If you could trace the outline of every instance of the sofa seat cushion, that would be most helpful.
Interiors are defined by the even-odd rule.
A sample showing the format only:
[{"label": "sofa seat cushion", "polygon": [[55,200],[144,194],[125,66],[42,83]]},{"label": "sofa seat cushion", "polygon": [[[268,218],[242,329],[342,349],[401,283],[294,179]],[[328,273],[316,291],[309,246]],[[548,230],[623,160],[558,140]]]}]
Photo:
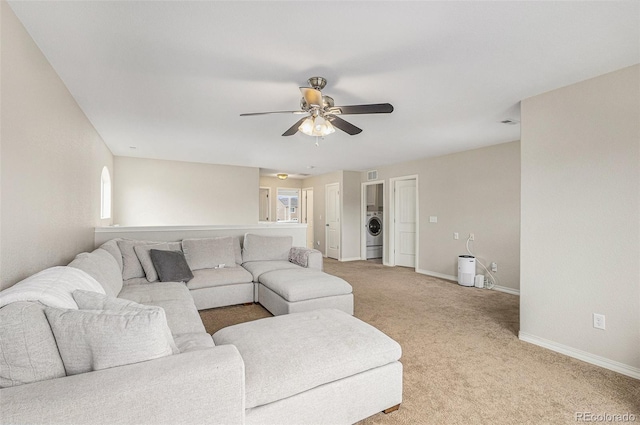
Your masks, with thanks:
[{"label": "sofa seat cushion", "polygon": [[141,304],[162,307],[165,311],[168,325],[173,335],[188,333],[205,332],[205,329],[189,291],[184,283],[180,282],[166,282],[162,283],[150,283],[125,286],[118,297],[125,299]]},{"label": "sofa seat cushion", "polygon": [[289,397],[319,386],[397,361],[402,356],[399,344],[377,329],[341,311],[335,310],[316,310],[310,312],[289,314],[235,325],[222,329],[214,334],[213,338],[216,345],[231,344],[236,346],[245,363],[246,408],[249,409]]},{"label": "sofa seat cushion", "polygon": [[235,267],[227,267],[216,269],[202,269],[193,271],[194,278],[187,282],[187,286],[190,290],[204,288],[229,285],[231,284],[246,283],[252,282],[252,274],[250,273],[242,267],[237,266]]},{"label": "sofa seat cushion", "polygon": [[301,267],[288,261],[280,260],[282,261],[276,261],[273,260],[269,261],[257,261],[245,262],[242,266],[252,274],[253,280],[255,282],[259,282],[260,276],[264,273],[276,270],[291,269],[297,269]]},{"label": "sofa seat cushion", "polygon": [[294,302],[337,295],[343,295],[352,293],[352,286],[341,278],[320,271],[303,268],[298,269],[278,270],[263,273],[259,279],[260,283],[270,289],[284,299],[290,302]]},{"label": "sofa seat cushion", "polygon": [[182,353],[198,350],[211,348],[216,347],[211,336],[205,332],[198,332],[196,333],[189,333],[177,335],[173,338],[181,354]]}]

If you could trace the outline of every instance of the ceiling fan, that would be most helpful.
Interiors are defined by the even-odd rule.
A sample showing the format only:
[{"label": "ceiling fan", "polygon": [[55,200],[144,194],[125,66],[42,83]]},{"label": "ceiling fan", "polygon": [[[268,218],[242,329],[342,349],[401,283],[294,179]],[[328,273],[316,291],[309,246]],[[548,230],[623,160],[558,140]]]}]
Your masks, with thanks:
[{"label": "ceiling fan", "polygon": [[311,136],[323,137],[334,132],[336,127],[350,135],[360,134],[363,130],[343,119],[337,115],[361,114],[390,113],[395,109],[388,103],[341,106],[335,106],[333,97],[321,94],[321,90],[326,86],[327,80],[322,77],[312,77],[307,80],[311,87],[300,87],[302,97],[299,111],[281,111],[250,113],[239,114],[242,116],[248,116],[272,114],[302,114],[306,115],[281,135],[284,136],[291,136],[300,131],[305,134]]}]

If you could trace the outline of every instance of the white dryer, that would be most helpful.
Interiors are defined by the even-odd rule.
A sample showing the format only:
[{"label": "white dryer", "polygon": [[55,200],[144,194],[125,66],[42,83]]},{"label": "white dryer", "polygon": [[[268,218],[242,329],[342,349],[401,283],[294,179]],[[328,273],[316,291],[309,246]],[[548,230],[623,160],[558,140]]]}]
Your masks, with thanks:
[{"label": "white dryer", "polygon": [[367,238],[367,259],[374,258],[382,258],[383,238],[383,217],[382,212],[367,212],[367,220],[366,224]]}]

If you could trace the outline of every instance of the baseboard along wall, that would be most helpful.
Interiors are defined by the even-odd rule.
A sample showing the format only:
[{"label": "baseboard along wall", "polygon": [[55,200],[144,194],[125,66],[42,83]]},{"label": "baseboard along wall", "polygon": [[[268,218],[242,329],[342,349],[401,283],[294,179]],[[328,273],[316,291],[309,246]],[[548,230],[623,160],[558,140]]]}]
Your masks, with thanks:
[{"label": "baseboard along wall", "polygon": [[520,340],[566,355],[591,364],[611,370],[636,379],[640,379],[640,368],[638,368],[599,356],[577,349],[542,338],[520,331],[518,336]]}]

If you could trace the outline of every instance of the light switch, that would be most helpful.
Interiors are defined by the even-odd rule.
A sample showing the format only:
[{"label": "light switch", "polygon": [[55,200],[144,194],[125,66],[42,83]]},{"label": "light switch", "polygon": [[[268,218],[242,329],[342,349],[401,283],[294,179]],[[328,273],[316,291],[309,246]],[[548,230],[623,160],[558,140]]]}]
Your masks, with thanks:
[{"label": "light switch", "polygon": [[437,223],[437,216],[430,216],[429,218],[429,222],[432,223]]}]

